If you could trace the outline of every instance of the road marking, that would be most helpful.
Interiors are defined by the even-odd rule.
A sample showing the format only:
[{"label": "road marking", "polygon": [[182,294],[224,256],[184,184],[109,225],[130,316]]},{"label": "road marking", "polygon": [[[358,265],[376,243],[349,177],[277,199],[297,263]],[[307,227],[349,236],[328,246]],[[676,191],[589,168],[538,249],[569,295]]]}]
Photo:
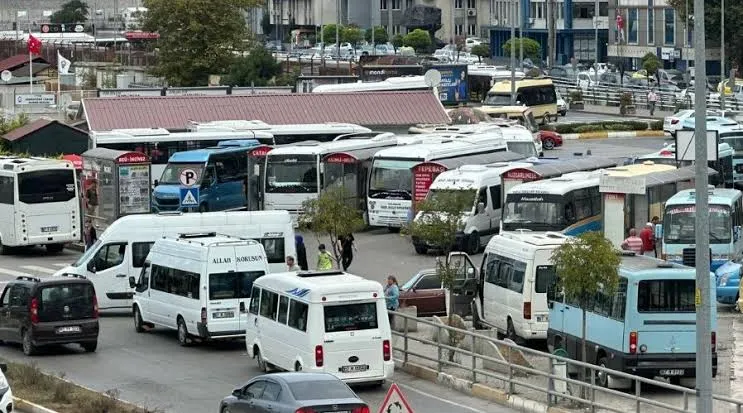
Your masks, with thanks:
[{"label": "road marking", "polygon": [[30,271],[35,271],[41,273],[49,274],[53,274],[57,272],[57,270],[39,266],[31,265],[27,265],[25,266],[21,266],[19,267]]},{"label": "road marking", "polygon": [[475,413],[486,413],[485,411],[468,406],[439,397],[435,396],[411,386],[397,382],[396,382],[398,386],[418,394],[438,401],[444,403],[461,408],[468,410]]},{"label": "road marking", "polygon": [[52,265],[59,268],[64,268],[70,265],[71,264],[65,263],[53,263]]},{"label": "road marking", "polygon": [[11,276],[15,277],[24,276],[29,276],[29,274],[24,272],[17,271],[4,268],[0,268],[0,274],[2,274]]}]

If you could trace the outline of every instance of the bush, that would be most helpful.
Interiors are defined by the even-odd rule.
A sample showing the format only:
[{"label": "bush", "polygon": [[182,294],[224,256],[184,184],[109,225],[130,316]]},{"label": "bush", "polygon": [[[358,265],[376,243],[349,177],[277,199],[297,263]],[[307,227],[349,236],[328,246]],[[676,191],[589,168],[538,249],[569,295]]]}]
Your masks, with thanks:
[{"label": "bush", "polygon": [[604,125],[604,126],[607,131],[628,131],[643,130],[647,128],[647,124],[646,123],[642,129],[637,129],[633,126],[636,126],[631,124],[625,123],[615,123],[613,124]]},{"label": "bush", "polygon": [[578,90],[574,90],[570,92],[569,97],[570,102],[582,102],[583,100],[582,91]]},{"label": "bush", "polygon": [[663,130],[663,120],[654,120],[656,121],[651,121],[649,124],[649,129],[652,130]]},{"label": "bush", "polygon": [[629,92],[623,92],[620,97],[620,106],[629,106],[633,105],[632,94]]},{"label": "bush", "polygon": [[608,131],[632,131],[647,130],[650,125],[652,130],[661,130],[663,121],[653,121],[651,124],[645,121],[605,121],[603,122],[557,124],[539,128],[543,130],[551,130],[561,134],[582,133]]},{"label": "bush", "polygon": [[600,131],[603,129],[598,125],[580,125],[582,126],[575,127],[572,131],[571,133],[583,133]]}]

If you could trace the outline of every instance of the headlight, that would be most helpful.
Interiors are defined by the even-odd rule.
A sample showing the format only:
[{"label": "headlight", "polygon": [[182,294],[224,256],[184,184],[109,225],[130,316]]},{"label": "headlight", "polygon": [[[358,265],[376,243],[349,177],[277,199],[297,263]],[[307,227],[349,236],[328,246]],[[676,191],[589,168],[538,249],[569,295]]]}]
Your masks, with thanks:
[{"label": "headlight", "polygon": [[718,284],[718,286],[723,287],[725,287],[729,278],[730,274],[725,274],[721,276],[720,276]]}]

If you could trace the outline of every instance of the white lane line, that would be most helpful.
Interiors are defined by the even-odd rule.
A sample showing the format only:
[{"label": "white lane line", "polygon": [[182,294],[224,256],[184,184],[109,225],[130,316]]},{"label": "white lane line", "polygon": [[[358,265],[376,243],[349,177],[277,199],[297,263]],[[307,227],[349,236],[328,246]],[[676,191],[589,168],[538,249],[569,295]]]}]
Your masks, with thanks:
[{"label": "white lane line", "polygon": [[24,276],[29,276],[30,274],[23,272],[18,271],[4,268],[0,268],[0,274],[7,275],[15,277]]},{"label": "white lane line", "polygon": [[21,266],[19,267],[30,271],[35,271],[40,273],[49,274],[53,274],[57,272],[57,270],[39,266],[31,265],[27,265],[25,266]]},{"label": "white lane line", "polygon": [[65,263],[53,263],[52,265],[59,268],[64,268],[70,265],[71,264]]},{"label": "white lane line", "polygon": [[468,406],[455,402],[439,397],[423,391],[411,386],[401,383],[397,383],[398,386],[418,394],[422,396],[430,398],[438,401],[444,403],[461,408],[468,410],[475,413],[486,413],[488,412]]}]

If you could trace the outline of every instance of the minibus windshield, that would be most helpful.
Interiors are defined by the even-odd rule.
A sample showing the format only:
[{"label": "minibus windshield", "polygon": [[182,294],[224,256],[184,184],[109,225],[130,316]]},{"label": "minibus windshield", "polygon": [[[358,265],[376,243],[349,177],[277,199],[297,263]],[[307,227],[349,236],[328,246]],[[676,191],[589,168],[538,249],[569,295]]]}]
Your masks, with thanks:
[{"label": "minibus windshield", "polygon": [[325,330],[327,333],[336,332],[378,329],[377,310],[376,302],[368,302],[366,303],[342,304],[328,304],[324,306],[324,314]]},{"label": "minibus windshield", "polygon": [[87,249],[85,253],[78,258],[71,266],[73,267],[77,267],[87,262],[96,252],[98,248],[101,244],[101,240],[99,239]]}]

